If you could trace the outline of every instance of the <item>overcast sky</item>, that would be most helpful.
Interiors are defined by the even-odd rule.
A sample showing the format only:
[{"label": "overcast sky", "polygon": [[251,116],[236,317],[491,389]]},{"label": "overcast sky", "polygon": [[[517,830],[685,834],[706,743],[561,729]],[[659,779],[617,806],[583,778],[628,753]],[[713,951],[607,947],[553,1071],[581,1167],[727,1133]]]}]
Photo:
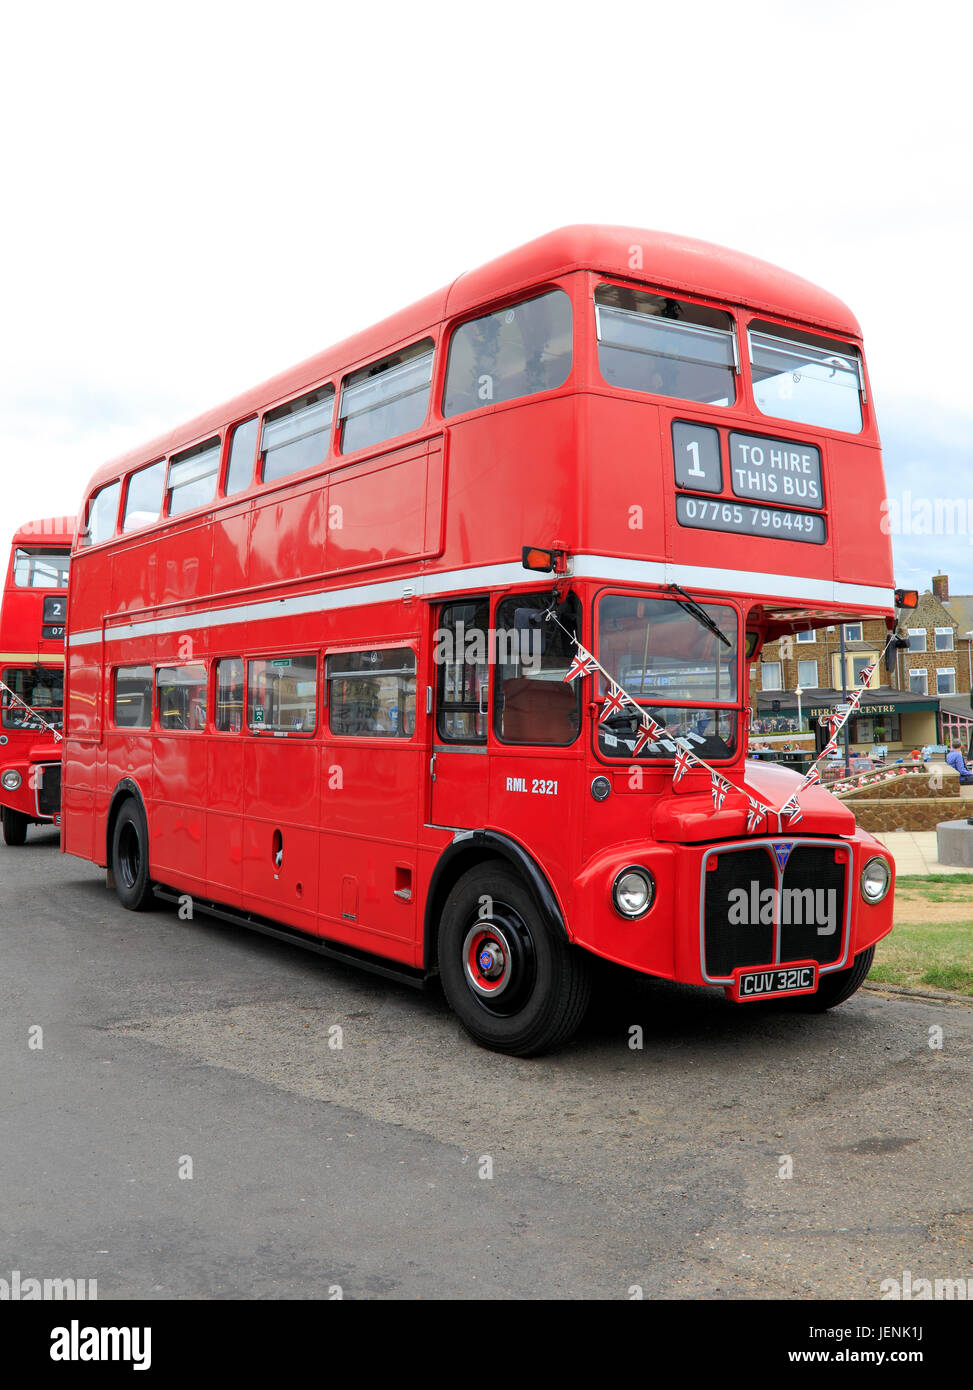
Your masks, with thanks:
[{"label": "overcast sky", "polygon": [[27,518],[76,511],[89,476],[106,459],[386,315],[495,255],[566,222],[604,222],[670,230],[738,248],[804,275],[845,299],[861,322],[882,431],[888,492],[909,508],[926,497],[963,501],[962,534],[894,539],[898,582],[924,588],[937,567],[949,571],[953,592],[973,592],[973,399],[970,395],[972,106],[965,6],[959,4],[823,3],[533,3],[316,5],[285,3],[55,3],[4,9],[0,163],[2,315],[0,545]]}]

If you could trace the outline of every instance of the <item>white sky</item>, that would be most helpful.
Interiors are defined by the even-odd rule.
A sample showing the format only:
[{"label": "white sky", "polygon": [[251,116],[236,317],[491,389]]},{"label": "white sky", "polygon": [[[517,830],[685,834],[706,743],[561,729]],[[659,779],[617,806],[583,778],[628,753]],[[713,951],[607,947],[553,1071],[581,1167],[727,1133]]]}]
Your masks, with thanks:
[{"label": "white sky", "polygon": [[[0,129],[0,434],[4,471],[0,502],[0,547],[17,524],[34,517],[76,511],[89,476],[108,457],[308,356],[517,244],[567,222],[590,221],[666,229],[742,249],[804,275],[844,298],[860,320],[881,417],[889,492],[973,497],[970,367],[973,123],[966,10],[961,4],[846,3],[575,3],[403,4],[191,3],[55,3],[4,9]],[[913,585],[941,566],[954,576],[953,590],[973,591],[973,546],[968,535],[930,539],[907,555]]]}]

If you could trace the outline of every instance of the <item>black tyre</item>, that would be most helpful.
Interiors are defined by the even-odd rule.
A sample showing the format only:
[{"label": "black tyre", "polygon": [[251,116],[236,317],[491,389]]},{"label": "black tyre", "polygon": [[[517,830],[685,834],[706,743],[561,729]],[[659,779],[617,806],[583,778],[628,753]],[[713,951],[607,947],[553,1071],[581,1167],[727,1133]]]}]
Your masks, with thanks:
[{"label": "black tyre", "polygon": [[151,882],[149,878],[148,835],[144,814],[140,805],[132,798],[128,798],[120,809],[115,823],[112,842],[112,875],[117,896],[125,907],[134,911],[146,910],[154,904]]},{"label": "black tyre", "polygon": [[823,1012],[843,1003],[857,991],[864,982],[872,966],[874,951],[874,945],[857,956],[848,969],[821,976],[817,992],[809,995],[797,995],[779,1002],[798,1012]]},{"label": "black tyre", "polygon": [[466,873],[454,886],[444,906],[439,929],[439,970],[446,998],[471,1036],[484,1047],[524,1058],[552,1050],[568,1041],[580,1025],[589,1001],[590,987],[587,957],[550,931],[523,880],[500,860],[491,860]]},{"label": "black tyre", "polygon": [[3,838],[6,845],[11,846],[21,846],[25,843],[30,820],[26,815],[13,809],[4,807],[2,811],[2,822]]}]

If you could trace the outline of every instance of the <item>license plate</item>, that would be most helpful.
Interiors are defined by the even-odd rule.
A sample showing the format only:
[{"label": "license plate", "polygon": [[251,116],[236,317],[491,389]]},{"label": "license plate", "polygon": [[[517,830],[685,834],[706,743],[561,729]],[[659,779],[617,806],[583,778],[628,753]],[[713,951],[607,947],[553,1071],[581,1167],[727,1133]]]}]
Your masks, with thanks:
[{"label": "license plate", "polygon": [[735,972],[732,985],[727,988],[728,997],[737,1002],[808,993],[813,993],[817,987],[817,964],[812,962],[760,969],[744,968]]}]

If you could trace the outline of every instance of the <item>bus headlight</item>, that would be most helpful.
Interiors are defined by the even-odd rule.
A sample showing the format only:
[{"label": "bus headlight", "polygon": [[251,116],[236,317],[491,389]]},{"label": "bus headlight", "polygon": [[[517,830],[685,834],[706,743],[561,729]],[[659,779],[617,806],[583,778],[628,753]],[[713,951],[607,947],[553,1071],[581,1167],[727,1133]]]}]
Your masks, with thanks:
[{"label": "bus headlight", "polygon": [[867,861],[861,873],[860,880],[860,886],[862,897],[869,903],[878,903],[885,897],[889,889],[891,881],[891,875],[887,861],[883,858],[873,857]]},{"label": "bus headlight", "polygon": [[636,865],[627,867],[616,876],[612,888],[612,900],[617,913],[628,919],[635,919],[644,915],[650,908],[654,899],[655,891],[654,879],[648,869]]},{"label": "bus headlight", "polygon": [[15,791],[21,786],[22,778],[20,773],[13,769],[7,769],[0,777],[0,783],[6,791]]}]

